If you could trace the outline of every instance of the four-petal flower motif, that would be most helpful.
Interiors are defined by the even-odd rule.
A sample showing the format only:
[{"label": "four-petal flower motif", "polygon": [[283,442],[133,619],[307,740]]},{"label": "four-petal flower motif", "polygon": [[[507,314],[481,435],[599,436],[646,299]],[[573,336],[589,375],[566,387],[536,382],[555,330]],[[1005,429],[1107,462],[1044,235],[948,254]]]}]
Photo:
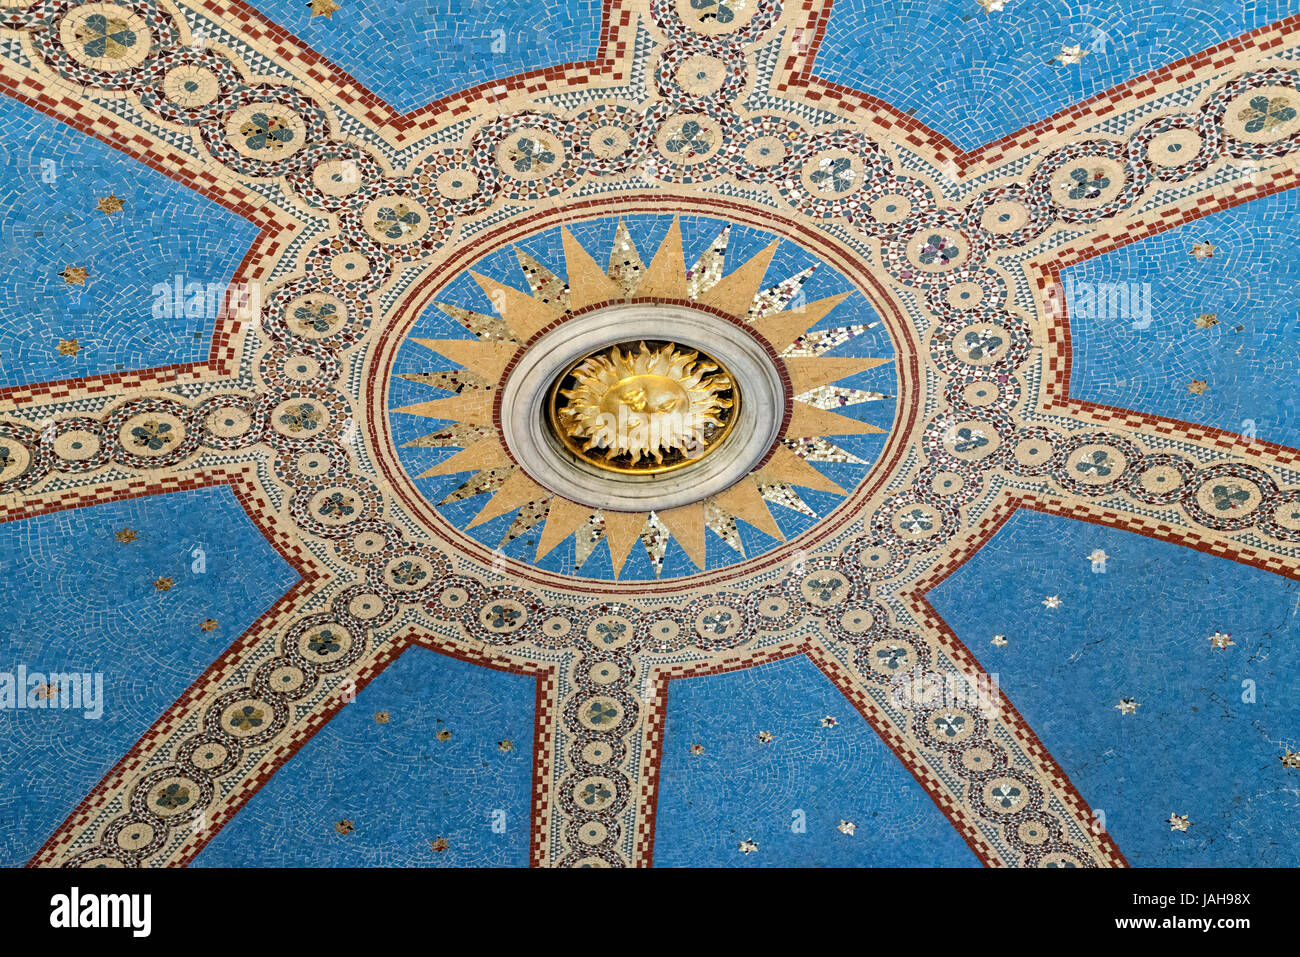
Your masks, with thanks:
[{"label": "four-petal flower motif", "polygon": [[245,139],[245,147],[251,151],[276,153],[280,152],[293,142],[296,133],[282,117],[264,112],[258,112],[251,115],[248,120],[241,125],[239,132]]},{"label": "four-petal flower motif", "polygon": [[1071,200],[1093,200],[1099,198],[1110,185],[1110,180],[1104,171],[1085,167],[1076,167],[1068,173],[1071,186],[1067,194]]},{"label": "four-petal flower motif", "polygon": [[77,28],[75,36],[85,56],[95,59],[122,59],[138,42],[137,34],[125,20],[96,13],[90,16]]},{"label": "four-petal flower motif", "polygon": [[421,211],[404,203],[398,203],[391,206],[385,206],[380,208],[375,215],[376,227],[384,236],[390,239],[399,239],[416,228],[423,220],[423,215]]},{"label": "four-petal flower motif", "polygon": [[1255,134],[1268,131],[1294,119],[1298,112],[1290,104],[1290,100],[1284,96],[1273,96],[1261,95],[1252,98],[1247,106],[1240,111],[1238,118],[1244,122],[1244,128],[1247,133]]}]

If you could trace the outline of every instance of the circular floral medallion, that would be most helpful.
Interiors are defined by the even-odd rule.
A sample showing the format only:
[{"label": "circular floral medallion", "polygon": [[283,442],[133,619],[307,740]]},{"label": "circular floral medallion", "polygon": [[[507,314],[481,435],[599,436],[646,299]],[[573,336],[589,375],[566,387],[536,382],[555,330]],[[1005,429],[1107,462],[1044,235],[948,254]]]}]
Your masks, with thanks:
[{"label": "circular floral medallion", "polygon": [[722,131],[716,120],[704,114],[683,114],[671,118],[663,124],[657,136],[657,145],[664,157],[674,164],[682,166],[693,166],[705,162],[717,153],[722,142]]},{"label": "circular floral medallion", "polygon": [[213,102],[220,93],[219,81],[215,73],[203,67],[195,65],[182,65],[169,70],[163,80],[163,93],[172,104],[183,109],[195,109]]},{"label": "circular floral medallion", "polygon": [[1223,121],[1225,132],[1234,139],[1247,143],[1256,144],[1272,143],[1285,139],[1300,130],[1300,94],[1294,87],[1281,85],[1258,88],[1239,94],[1228,101]]},{"label": "circular floral medallion", "polygon": [[148,57],[151,47],[151,37],[143,19],[127,8],[107,3],[93,3],[72,8],[59,23],[59,34],[61,42],[75,61],[96,70],[108,72],[118,72],[139,66]]},{"label": "circular floral medallion", "polygon": [[397,195],[387,195],[376,198],[367,205],[363,213],[363,226],[371,237],[384,244],[395,245],[411,243],[420,240],[431,228],[431,218],[429,212],[419,200],[411,196]]},{"label": "circular floral medallion", "polygon": [[558,137],[546,130],[526,127],[517,131],[503,139],[497,150],[497,162],[502,171],[512,179],[530,181],[543,178],[557,171],[566,162],[563,146]]},{"label": "circular floral medallion", "polygon": [[225,131],[227,139],[241,155],[258,160],[273,161],[291,156],[305,145],[305,123],[293,110],[274,102],[249,103],[233,111],[225,122]]},{"label": "circular floral medallion", "polygon": [[178,416],[164,412],[144,412],[129,418],[123,426],[120,435],[120,443],[133,454],[146,458],[156,458],[168,455],[181,444],[185,434],[185,424]]}]

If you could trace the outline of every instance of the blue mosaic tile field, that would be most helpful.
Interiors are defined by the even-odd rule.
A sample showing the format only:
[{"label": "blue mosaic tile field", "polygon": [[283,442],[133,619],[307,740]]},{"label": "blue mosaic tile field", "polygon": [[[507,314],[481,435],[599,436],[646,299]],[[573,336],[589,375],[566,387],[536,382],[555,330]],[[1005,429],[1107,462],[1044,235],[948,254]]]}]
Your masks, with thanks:
[{"label": "blue mosaic tile field", "polygon": [[195,866],[421,866],[527,866],[530,823],[535,680],[465,662],[418,647],[408,648],[280,769],[194,859]]},{"label": "blue mosaic tile field", "polygon": [[[1300,196],[1293,189],[1222,211],[1075,265],[1062,273],[1073,346],[1070,392],[1075,398],[1162,415],[1292,446],[1300,442],[1296,387],[1300,379],[1300,301],[1295,297],[1296,257],[1283,254],[1300,246]],[[1150,310],[1116,310],[1112,304],[1133,300],[1146,299]],[[1212,259],[1191,255],[1193,247],[1204,242],[1215,247]],[[1097,293],[1108,290],[1124,293],[1103,306]],[[1198,329],[1201,315],[1213,315],[1214,325]],[[1205,381],[1205,391],[1191,392],[1190,383]]]},{"label": "blue mosaic tile field", "polygon": [[[852,290],[852,294],[813,328],[821,329],[856,324],[872,327],[825,353],[832,356],[894,356],[893,344],[871,305],[840,274],[821,263],[802,288],[808,302]],[[390,410],[445,397],[450,394],[396,375],[457,367],[412,339],[470,338],[465,328],[434,305],[419,317],[397,353],[390,385]],[[837,412],[889,430],[895,414],[898,372],[892,361],[835,384],[884,394],[887,398],[843,407]],[[454,448],[413,447],[407,444],[444,426],[439,421],[404,413],[391,413],[390,422],[399,460],[409,476],[418,476],[455,452]],[[860,482],[884,447],[886,433],[836,437],[835,442],[864,463],[811,463],[846,490]],[[516,511],[468,529],[488,498],[485,494],[436,507],[457,528],[495,549],[515,518]],[[568,225],[574,236],[600,264],[606,264],[619,219],[605,218]],[[637,215],[623,218],[644,262],[648,263],[671,225],[672,216]],[[727,223],[708,217],[680,217],[686,264],[693,265]],[[728,274],[772,241],[771,234],[733,224],[725,263]],[[439,302],[491,314],[492,304],[474,280],[463,272],[437,296]],[[769,266],[764,285],[774,284],[819,263],[794,243],[782,242]],[[513,249],[506,248],[480,260],[469,268],[526,290],[528,286]],[[564,259],[559,228],[529,238],[519,247],[563,278]],[[462,474],[415,479],[415,485],[430,503],[438,504],[471,476]],[[582,577],[610,580],[614,578],[608,543],[603,540],[580,567]],[[537,563],[540,568],[567,574],[575,572],[575,545],[572,536]],[[808,515],[771,503],[771,514],[787,538],[802,532],[815,521]],[[619,576],[622,580],[655,579],[655,571],[644,549],[635,547]],[[675,540],[669,546],[660,578],[684,575],[698,571]],[[741,522],[737,523],[747,556],[762,554],[781,542]],[[707,567],[724,567],[741,558],[712,531],[707,531]],[[508,542],[502,553],[533,564],[537,540],[534,532]],[[819,516],[827,514],[842,497],[799,487],[799,495]]]},{"label": "blue mosaic tile field", "polygon": [[[860,714],[808,658],[800,656],[735,672],[673,680],[669,689],[654,848],[655,866],[772,867],[827,866],[928,867],[979,867],[973,853],[930,798]],[[747,853],[739,848],[748,841],[758,846]],[[822,725],[827,716],[836,719],[833,728]],[[853,825],[851,835],[840,828],[841,822]]]},{"label": "blue mosaic tile field", "polygon": [[[0,209],[7,210],[0,235],[0,387],[140,369],[207,359],[216,313],[188,318],[155,315],[154,284],[182,281],[226,286],[258,232],[253,224],[98,140],[74,130],[8,97],[0,97]],[[85,269],[84,283],[69,282],[63,274],[66,268]],[[121,208],[111,213],[98,209],[100,199],[120,199]],[[60,340],[77,340],[73,355],[60,352]]]},{"label": "blue mosaic tile field", "polygon": [[[933,606],[990,673],[1090,805],[1105,812],[1105,825],[1133,866],[1298,866],[1300,849],[1294,838],[1300,819],[1300,800],[1280,756],[1300,745],[1300,688],[1293,679],[1300,665],[1300,633],[1296,621],[1300,584],[1180,546],[1074,520],[1023,511],[1016,513],[986,546],[928,596]],[[1171,813],[1191,819],[1187,831],[1171,831]],[[1219,649],[1207,639],[1217,632],[1229,634],[1232,645]],[[1092,553],[1105,551],[1104,573],[1092,571]],[[1138,702],[1132,715],[1116,708],[1122,698]],[[1041,602],[1055,594],[1061,605],[1051,610]],[[994,633],[1007,637],[1003,648],[990,644]]]},{"label": "blue mosaic tile field", "polygon": [[[7,610],[0,625],[0,672],[14,676],[21,665],[29,676],[54,672],[86,672],[103,674],[103,713],[100,719],[85,718],[82,710],[0,710],[0,866],[23,865],[88,792],[149,727],[248,626],[290,588],[299,576],[260,535],[227,487],[215,487],[97,505],[0,524],[0,605]],[[196,548],[202,550],[204,572],[195,574]],[[135,533],[132,542],[117,539],[123,530]],[[161,578],[173,581],[165,592],[155,585]],[[200,625],[209,620],[216,624],[209,632]]]},{"label": "blue mosaic tile field", "polygon": [[[909,113],[965,150],[974,149],[1120,83],[1299,11],[1300,0],[1127,0],[1123,3],[1070,2],[1066,0],[1008,0],[1000,11],[987,12],[974,0],[837,0],[814,64],[817,75],[862,90]],[[1086,51],[1078,64],[1053,62],[1063,47],[1078,44]]]},{"label": "blue mosaic tile field", "polygon": [[[0,867],[877,867],[1300,867],[1300,269],[1300,0],[247,0],[166,4],[0,1]],[[1015,711],[924,698],[945,656],[989,671]],[[216,324],[243,262],[265,282],[258,321]],[[860,907],[874,926],[901,923],[899,886]],[[338,912],[333,874],[310,885],[322,927]],[[938,915],[957,893],[944,873],[917,900]],[[1060,269],[1067,315],[1043,299],[1039,274]],[[222,907],[247,908],[247,881],[232,873]]]},{"label": "blue mosaic tile field", "polygon": [[300,0],[257,0],[252,6],[341,67],[399,112],[410,112],[445,95],[538,68],[591,60],[596,55],[602,16],[597,0],[567,0],[559,5],[516,0],[348,0],[327,16],[313,13],[312,5]]}]

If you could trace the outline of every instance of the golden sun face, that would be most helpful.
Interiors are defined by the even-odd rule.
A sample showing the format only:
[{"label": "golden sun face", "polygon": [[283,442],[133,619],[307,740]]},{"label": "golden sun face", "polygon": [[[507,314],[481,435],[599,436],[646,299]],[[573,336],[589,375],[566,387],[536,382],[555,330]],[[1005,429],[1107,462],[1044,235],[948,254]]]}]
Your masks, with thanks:
[{"label": "golden sun face", "polygon": [[732,377],[716,360],[670,342],[653,349],[643,341],[625,351],[619,345],[581,359],[553,386],[549,406],[551,427],[568,448],[584,460],[602,469],[619,472],[665,472],[694,463],[719,446],[730,430],[736,412],[736,387]]}]

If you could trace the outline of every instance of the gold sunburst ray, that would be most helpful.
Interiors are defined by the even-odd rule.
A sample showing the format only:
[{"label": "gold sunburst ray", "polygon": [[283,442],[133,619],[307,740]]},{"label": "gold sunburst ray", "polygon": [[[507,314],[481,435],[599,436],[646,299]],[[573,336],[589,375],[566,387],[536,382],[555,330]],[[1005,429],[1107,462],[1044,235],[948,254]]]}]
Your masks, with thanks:
[{"label": "gold sunburst ray", "polygon": [[755,329],[773,348],[778,354],[784,356],[791,347],[849,297],[850,293],[841,293],[810,302],[800,301],[797,308],[769,314],[755,320],[751,323]]},{"label": "gold sunburst ray", "polygon": [[699,302],[737,318],[747,316],[760,290],[765,273],[779,245],[779,241],[773,241],[697,298]]},{"label": "gold sunburst ray", "polygon": [[646,550],[657,577],[661,574],[669,542],[673,536],[657,513],[652,511],[648,517],[641,541]]},{"label": "gold sunburst ray", "polygon": [[548,509],[548,500],[539,500],[527,503],[520,508],[516,516],[498,544],[498,548],[502,548],[510,542],[528,533],[544,520]]},{"label": "gold sunburst ray", "polygon": [[402,448],[420,447],[429,448],[466,448],[473,443],[496,433],[491,428],[483,426],[457,423],[431,433],[426,434],[403,443]]},{"label": "gold sunburst ray", "polygon": [[574,537],[575,542],[574,551],[575,568],[580,570],[604,538],[605,531],[604,514],[598,510],[591,513],[587,519],[580,525]]},{"label": "gold sunburst ray", "polygon": [[470,271],[470,273],[494,307],[500,314],[508,330],[516,341],[523,343],[564,313],[563,306],[553,301],[533,296],[494,278]]},{"label": "gold sunburst ray", "polygon": [[624,298],[624,291],[621,285],[610,277],[569,231],[566,227],[561,233],[569,285],[569,301],[571,309],[575,311]]},{"label": "gold sunburst ray", "polygon": [[[833,436],[881,433],[881,428],[833,411],[877,394],[833,385],[838,381],[879,366],[890,359],[837,357],[824,354],[871,325],[854,323],[810,332],[847,298],[848,292],[807,303],[801,293],[815,266],[774,283],[765,279],[778,244],[772,243],[727,274],[723,265],[730,247],[730,228],[722,230],[689,270],[685,265],[680,222],[675,218],[647,266],[625,223],[619,221],[605,268],[565,228],[562,232],[566,277],[523,250],[515,250],[529,291],[523,291],[492,277],[471,273],[498,315],[442,304],[438,306],[475,336],[465,340],[422,340],[421,344],[463,370],[463,377],[478,376],[488,385],[499,379],[520,344],[549,323],[575,309],[605,302],[689,298],[751,323],[781,357],[795,389],[792,417],[775,454],[759,469],[705,500],[661,511],[602,512],[540,486],[511,462],[494,430],[487,393],[454,395],[393,410],[443,420],[437,431],[414,441],[424,445],[460,449],[423,474],[430,476],[472,472],[440,505],[483,495],[484,501],[469,528],[514,512],[501,545],[536,531],[536,562],[573,536],[575,567],[582,568],[602,539],[608,541],[616,577],[640,542],[656,571],[662,568],[668,536],[677,541],[693,564],[705,569],[708,529],[737,555],[745,555],[738,521],[779,540],[785,536],[768,505],[772,502],[815,517],[815,511],[799,497],[798,487],[845,495],[847,491],[810,464],[832,462],[866,463],[834,443]],[[698,386],[713,370],[671,366],[672,374]],[[436,386],[447,373],[406,373],[406,377]],[[672,353],[649,350],[643,360],[623,355],[624,363],[662,361]]]},{"label": "gold sunburst ray", "polygon": [[676,300],[685,299],[687,290],[687,280],[679,219],[675,218],[633,292],[634,298],[651,299],[658,298]]},{"label": "gold sunburst ray", "polygon": [[434,303],[436,307],[482,341],[513,341],[513,337],[510,333],[504,321],[499,315],[484,313],[445,303]]},{"label": "gold sunburst ray", "polygon": [[819,358],[832,349],[847,342],[870,329],[872,325],[862,324],[852,324],[807,332],[789,345],[781,354],[782,359],[811,358]]},{"label": "gold sunburst ray", "polygon": [[486,493],[493,493],[504,484],[510,473],[510,469],[481,471],[470,476],[457,486],[442,499],[439,504],[451,504],[471,498]]},{"label": "gold sunburst ray", "polygon": [[478,339],[436,339],[412,338],[415,342],[435,352],[483,380],[484,384],[493,384],[500,379],[501,374],[516,351],[518,344],[496,340],[482,341]]},{"label": "gold sunburst ray", "polygon": [[703,518],[705,527],[716,534],[725,544],[735,552],[744,558],[745,552],[740,536],[735,517],[727,513],[712,501],[706,500],[703,509]]},{"label": "gold sunburst ray", "polygon": [[495,435],[490,435],[465,447],[427,470],[417,477],[422,478],[455,474],[463,472],[479,472],[491,470],[503,470],[511,468],[513,464],[503,445]]},{"label": "gold sunburst ray", "polygon": [[467,388],[482,388],[485,384],[483,377],[465,370],[452,370],[454,371],[434,372],[400,373],[397,377],[452,394],[458,393]]}]

